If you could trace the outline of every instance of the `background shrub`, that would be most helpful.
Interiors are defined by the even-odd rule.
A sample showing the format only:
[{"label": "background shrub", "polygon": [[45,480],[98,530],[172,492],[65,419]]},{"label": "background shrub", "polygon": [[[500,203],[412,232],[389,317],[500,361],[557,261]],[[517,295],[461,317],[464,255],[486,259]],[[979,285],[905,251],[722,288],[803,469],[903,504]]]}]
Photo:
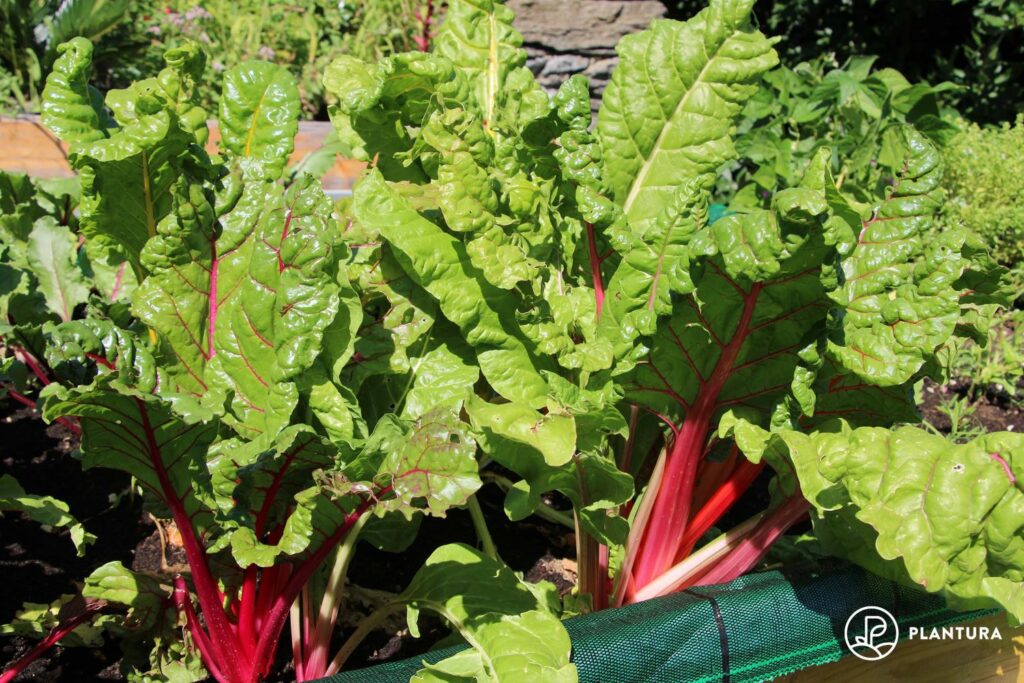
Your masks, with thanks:
[{"label": "background shrub", "polygon": [[[777,47],[783,64],[795,64],[832,52],[840,63],[855,55],[879,55],[878,66],[895,68],[912,81],[950,81],[962,87],[948,100],[970,119],[980,122],[998,122],[1012,119],[1016,113],[1024,111],[1024,89],[1019,88],[1024,71],[1024,0],[758,0],[754,8],[754,16],[766,34],[783,37]],[[690,17],[706,4],[706,0],[667,0],[672,15],[679,18]]]},{"label": "background shrub", "polygon": [[954,137],[946,151],[946,184],[949,196],[945,205],[948,219],[962,222],[965,226],[981,235],[991,247],[996,258],[1006,266],[1020,268],[1024,259],[1024,116],[1019,116],[1012,127],[1008,122],[999,127],[981,127],[976,124],[967,124],[961,133]]}]

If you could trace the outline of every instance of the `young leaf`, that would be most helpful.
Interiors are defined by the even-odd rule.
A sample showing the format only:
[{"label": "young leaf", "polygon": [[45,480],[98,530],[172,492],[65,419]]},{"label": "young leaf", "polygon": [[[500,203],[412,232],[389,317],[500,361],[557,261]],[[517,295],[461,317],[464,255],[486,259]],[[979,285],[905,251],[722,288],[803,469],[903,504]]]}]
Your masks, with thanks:
[{"label": "young leaf", "polygon": [[171,188],[181,173],[181,165],[194,139],[179,126],[175,115],[167,110],[157,113],[144,115],[126,125],[108,138],[74,145],[70,153],[71,164],[79,171],[82,185],[81,214],[81,229],[89,243],[112,255],[112,264],[127,260],[141,277],[140,254],[147,240],[156,234],[157,226],[172,209]]},{"label": "young leaf", "polygon": [[66,527],[79,556],[83,556],[87,546],[95,541],[95,536],[85,530],[83,526],[71,515],[67,504],[50,496],[28,495],[12,475],[3,475],[0,479],[0,512],[21,512],[34,521],[48,527]]},{"label": "young leaf", "polygon": [[[572,501],[584,530],[604,543],[623,543],[628,531],[627,521],[618,515],[618,510],[633,494],[632,478],[617,468],[614,462],[598,450],[577,452],[577,423],[572,413],[559,414],[551,410],[545,415],[518,404],[490,404],[474,396],[466,406],[483,451],[498,463],[523,477],[506,493],[505,510],[511,520],[525,519],[541,505],[543,494],[557,490]],[[583,424],[593,431],[580,436],[588,442],[594,441],[594,433],[602,431],[592,415],[585,415]]]},{"label": "young leaf", "polygon": [[267,62],[247,61],[228,71],[225,75],[220,104],[220,125],[223,147],[235,156],[259,161],[270,178],[280,178],[294,146],[293,142],[298,129],[299,95],[294,79],[285,67]]},{"label": "young leaf", "polygon": [[38,280],[39,287],[46,299],[47,306],[64,321],[70,321],[76,307],[88,300],[89,290],[78,264],[75,236],[65,227],[60,225],[52,218],[46,217],[37,221],[28,239],[27,252],[28,263]]},{"label": "young leaf", "polygon": [[414,577],[407,589],[394,601],[395,605],[406,605],[410,631],[418,636],[418,614],[424,610],[438,613],[462,635],[473,649],[420,671],[413,680],[427,682],[467,679],[492,683],[512,683],[525,680],[550,681],[554,683],[573,683],[577,679],[575,666],[569,662],[570,640],[559,620],[528,586],[506,567],[465,545],[451,544],[435,550]]},{"label": "young leaf", "polygon": [[498,392],[510,399],[534,407],[543,406],[548,389],[539,371],[548,368],[549,362],[533,354],[512,322],[515,316],[513,302],[500,291],[484,282],[470,262],[464,247],[457,240],[420,214],[375,170],[365,177],[355,189],[355,213],[361,222],[378,230],[390,243],[404,269],[423,287],[437,299],[446,317],[460,328],[467,342],[474,347],[483,374]]},{"label": "young leaf", "polygon": [[47,78],[41,110],[41,122],[67,144],[88,143],[108,137],[108,129],[112,124],[104,110],[101,93],[87,83],[92,63],[93,45],[87,38],[77,37],[57,47],[58,56],[51,73]]},{"label": "young leaf", "polygon": [[526,62],[526,52],[521,48],[522,36],[511,26],[515,14],[499,0],[452,0],[448,5],[444,22],[435,39],[435,52],[447,58],[466,75],[472,86],[472,101],[482,111],[484,126],[493,126],[502,99],[503,87],[509,73]]},{"label": "young leaf", "polygon": [[408,157],[414,139],[405,126],[406,121],[416,121],[418,126],[423,124],[427,112],[436,105],[438,100],[462,102],[468,97],[468,86],[449,61],[428,53],[408,53],[389,56],[374,67],[350,56],[340,56],[328,66],[324,79],[324,86],[339,102],[330,108],[330,115],[339,139],[351,148],[356,158],[366,161],[374,161],[388,179],[421,182],[427,179],[424,160]]}]

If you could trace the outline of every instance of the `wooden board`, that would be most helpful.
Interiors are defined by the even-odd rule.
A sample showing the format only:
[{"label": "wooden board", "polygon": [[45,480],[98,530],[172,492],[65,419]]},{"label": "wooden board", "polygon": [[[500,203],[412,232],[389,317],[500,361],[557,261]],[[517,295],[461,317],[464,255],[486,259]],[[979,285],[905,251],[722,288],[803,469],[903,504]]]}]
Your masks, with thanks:
[{"label": "wooden board", "polygon": [[[0,170],[26,173],[38,177],[65,177],[73,175],[66,157],[67,146],[62,143],[40,123],[38,117],[25,117],[16,119],[0,118]],[[331,126],[330,122],[300,122],[294,150],[289,162],[295,163],[320,147]],[[362,162],[337,157],[334,166],[323,176],[324,190],[346,190],[351,188],[355,180],[366,165]],[[216,121],[210,121],[211,135],[206,149],[215,153],[220,136]]]},{"label": "wooden board", "polygon": [[1009,629],[1005,615],[999,614],[964,625],[998,627],[1003,640],[918,640],[901,642],[889,656],[880,661],[868,662],[849,655],[839,662],[803,670],[785,679],[792,683],[878,683],[884,681],[894,681],[910,683],[927,683],[1024,682],[1024,629]]}]

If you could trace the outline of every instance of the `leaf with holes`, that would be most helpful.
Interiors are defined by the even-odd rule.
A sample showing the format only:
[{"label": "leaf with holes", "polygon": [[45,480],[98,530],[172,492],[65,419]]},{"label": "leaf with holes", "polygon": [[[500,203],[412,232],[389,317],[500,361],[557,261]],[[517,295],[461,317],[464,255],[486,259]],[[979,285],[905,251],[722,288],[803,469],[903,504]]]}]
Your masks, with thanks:
[{"label": "leaf with holes", "polygon": [[[907,577],[930,592],[942,592],[959,610],[1002,606],[1017,624],[1024,619],[1024,602],[1019,587],[1024,565],[1024,496],[1018,483],[1024,474],[1024,435],[996,432],[959,445],[915,427],[894,430],[866,427],[853,429],[842,422],[810,434],[788,431],[779,434],[805,496],[815,507],[814,524],[832,552],[847,556],[870,569],[886,575]],[[873,543],[865,545],[846,544],[851,528],[859,528]]]}]

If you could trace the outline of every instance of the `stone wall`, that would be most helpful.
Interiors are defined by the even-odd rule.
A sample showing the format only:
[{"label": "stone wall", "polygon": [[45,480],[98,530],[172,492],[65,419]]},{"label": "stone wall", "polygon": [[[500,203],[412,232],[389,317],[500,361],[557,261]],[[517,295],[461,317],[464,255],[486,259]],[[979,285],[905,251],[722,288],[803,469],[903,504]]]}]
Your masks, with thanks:
[{"label": "stone wall", "polygon": [[515,26],[523,35],[525,48],[528,54],[528,65],[546,89],[553,91],[572,74],[581,73],[590,78],[593,106],[596,110],[600,95],[608,81],[616,61],[614,47],[622,36],[647,28],[651,20],[665,15],[665,7],[658,0],[508,0],[506,4],[516,12]]}]

